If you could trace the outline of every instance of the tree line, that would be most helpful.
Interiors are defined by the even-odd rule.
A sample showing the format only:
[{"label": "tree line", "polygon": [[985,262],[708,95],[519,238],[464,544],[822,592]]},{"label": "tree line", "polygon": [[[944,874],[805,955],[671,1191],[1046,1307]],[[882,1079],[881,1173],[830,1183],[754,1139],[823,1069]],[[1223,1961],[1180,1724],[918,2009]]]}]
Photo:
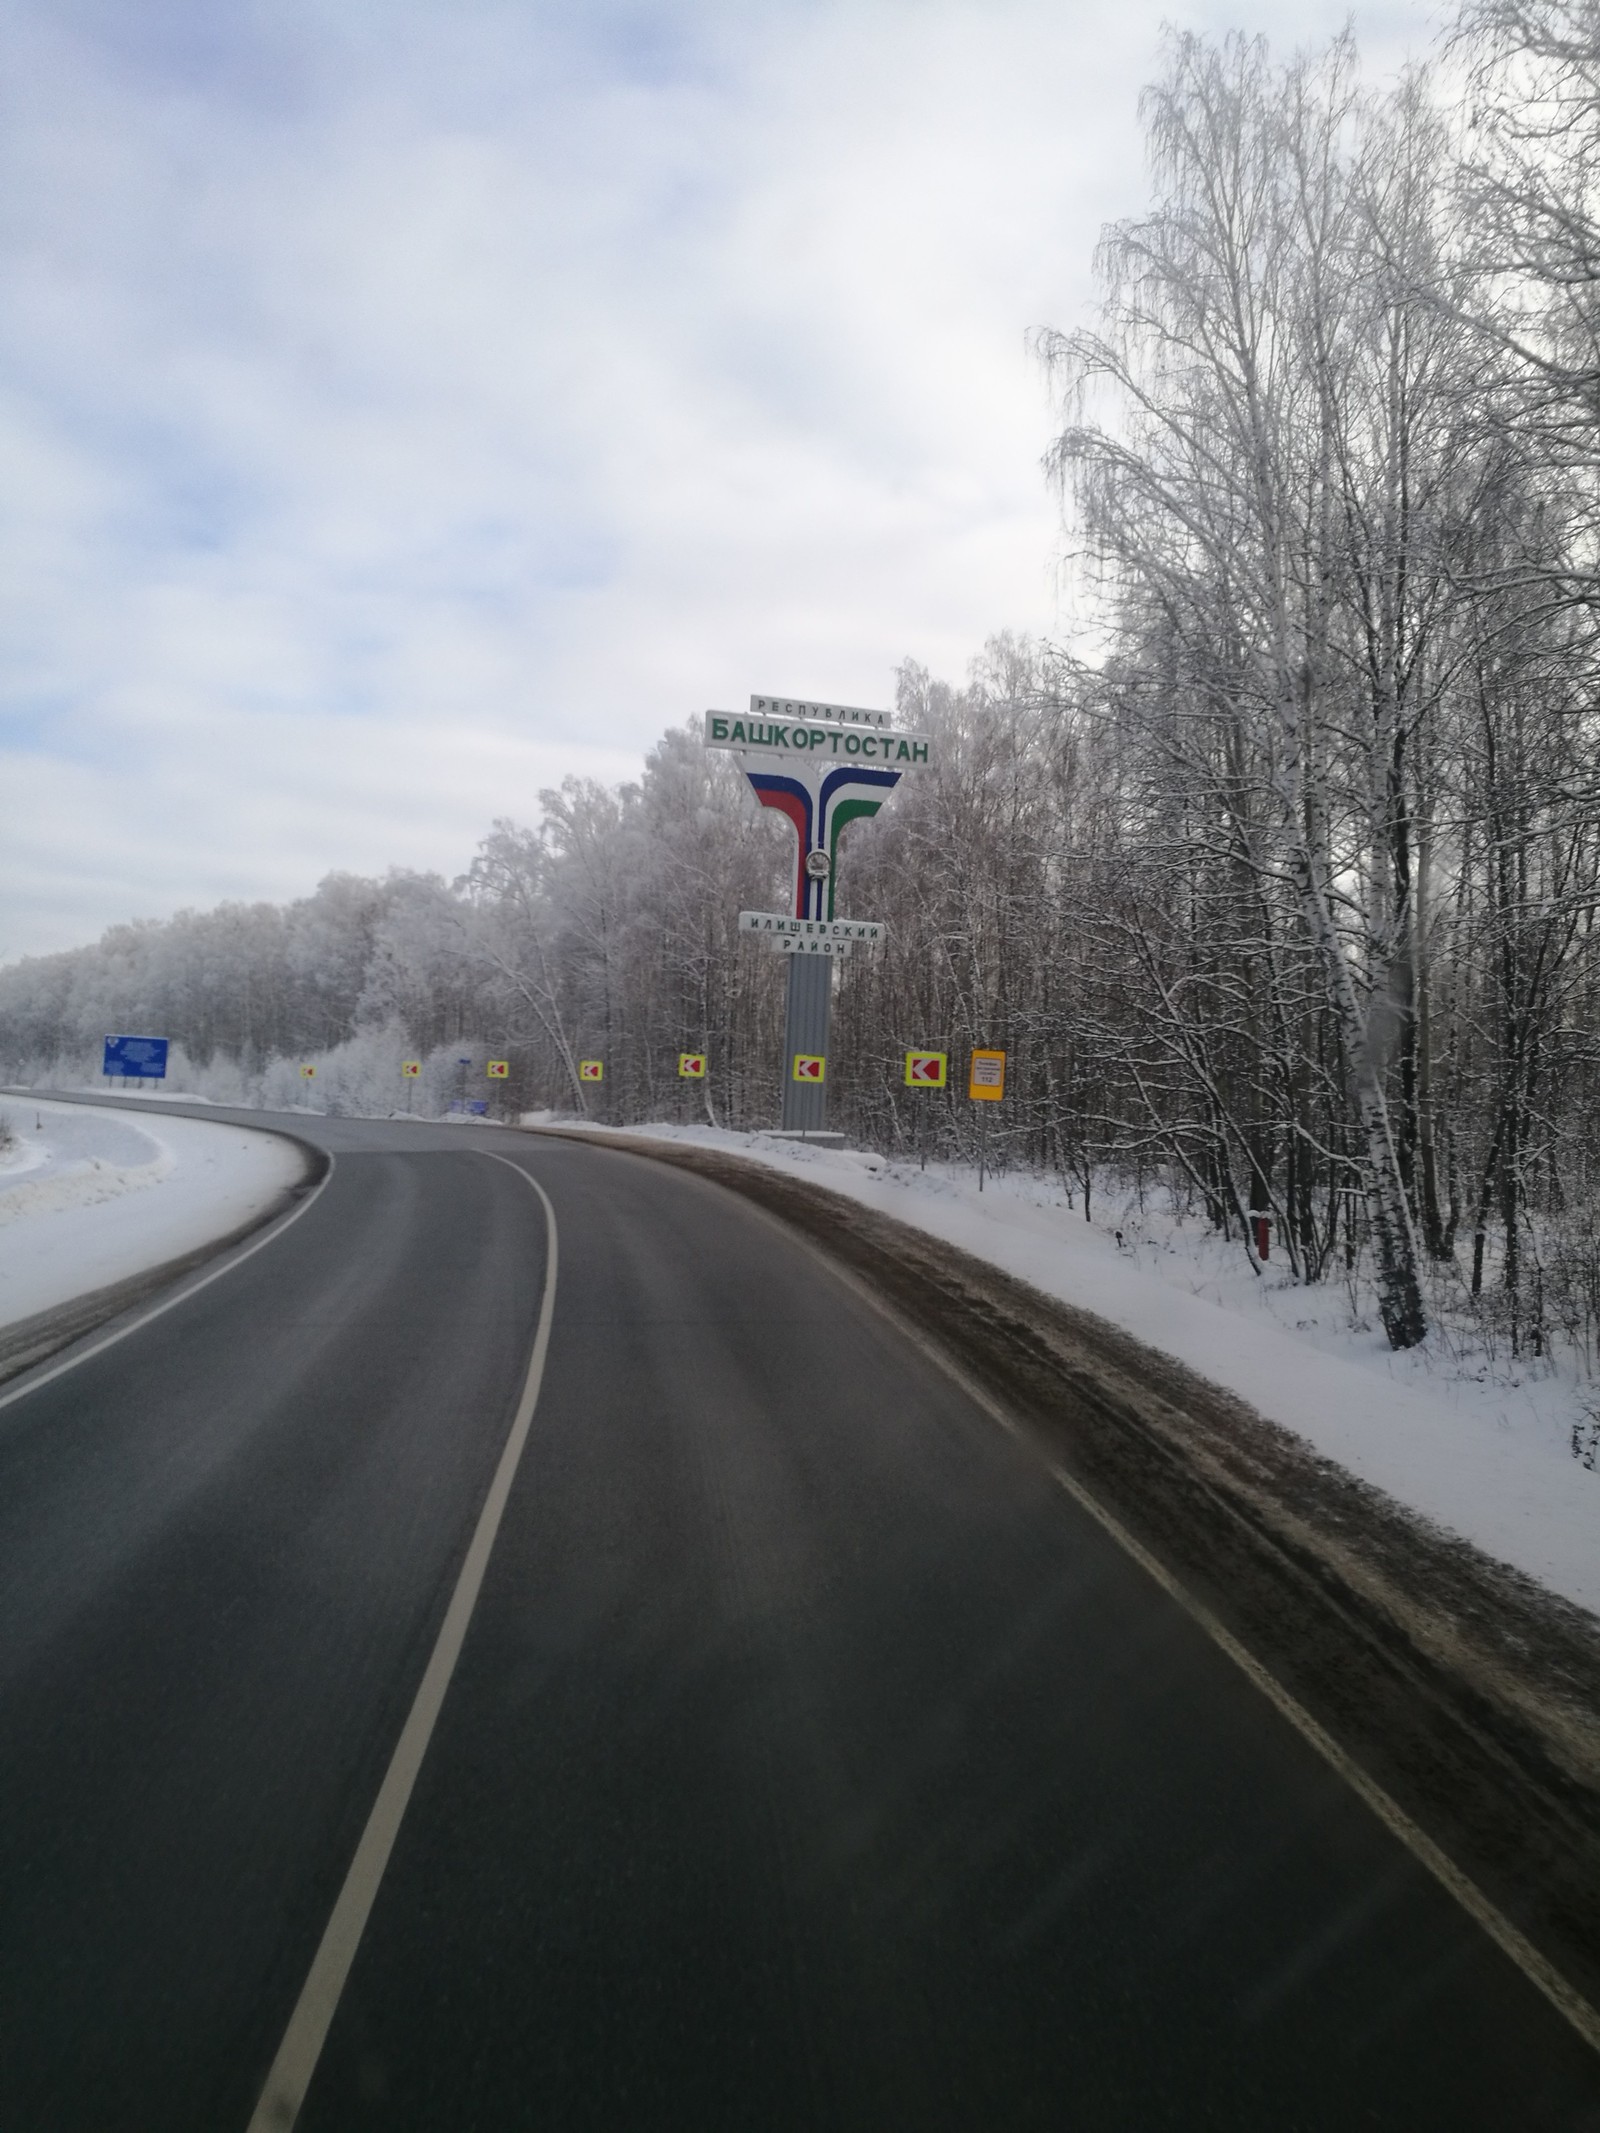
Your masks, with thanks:
[{"label": "tree line", "polygon": [[[1595,624],[1600,563],[1600,18],[1582,5],[1474,0],[1429,68],[1380,90],[1362,80],[1351,40],[1280,63],[1258,39],[1174,37],[1142,106],[1152,181],[1146,212],[1103,233],[1094,324],[1039,337],[1061,405],[1048,467],[1064,498],[1081,628],[1069,646],[995,639],[960,688],[902,667],[896,709],[937,751],[842,848],[840,910],[888,922],[886,945],[839,966],[830,1079],[836,1121],[880,1149],[969,1157],[976,1129],[963,1096],[905,1089],[905,1048],[1006,1047],[1010,1089],[990,1156],[1052,1171],[1088,1214],[1098,1191],[1173,1191],[1257,1266],[1262,1235],[1299,1280],[1345,1279],[1399,1348],[1458,1322],[1519,1355],[1567,1347],[1592,1369],[1600,1305],[1596,900],[1600,877]],[[304,902],[186,914],[0,972],[0,1043],[8,1076],[94,1071],[105,1031],[145,1027],[176,1037],[211,1093],[283,1099],[296,1057],[328,1062],[318,1093],[383,1109],[403,1051],[425,1057],[427,1102],[460,1092],[461,1058],[510,1057],[508,1101],[628,1119],[691,1115],[742,1128],[776,1117],[783,964],[735,926],[740,907],[781,908],[790,855],[730,764],[685,730],[664,735],[635,783],[542,794],[536,827],[497,823],[461,879],[332,877]],[[704,1084],[677,1080],[679,1050],[709,1053]],[[607,1063],[599,1090],[578,1082],[581,1056]]]}]

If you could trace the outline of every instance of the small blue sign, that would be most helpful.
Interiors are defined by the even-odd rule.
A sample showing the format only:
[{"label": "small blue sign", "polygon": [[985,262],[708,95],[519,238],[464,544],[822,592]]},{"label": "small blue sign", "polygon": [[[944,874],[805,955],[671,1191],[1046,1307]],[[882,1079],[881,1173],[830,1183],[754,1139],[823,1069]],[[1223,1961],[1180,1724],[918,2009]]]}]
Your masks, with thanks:
[{"label": "small blue sign", "polygon": [[107,1036],[104,1046],[103,1075],[131,1078],[166,1078],[169,1040],[163,1038],[135,1036]]},{"label": "small blue sign", "polygon": [[488,1116],[489,1105],[486,1100],[462,1100],[453,1101],[450,1107],[452,1112],[476,1116]]}]

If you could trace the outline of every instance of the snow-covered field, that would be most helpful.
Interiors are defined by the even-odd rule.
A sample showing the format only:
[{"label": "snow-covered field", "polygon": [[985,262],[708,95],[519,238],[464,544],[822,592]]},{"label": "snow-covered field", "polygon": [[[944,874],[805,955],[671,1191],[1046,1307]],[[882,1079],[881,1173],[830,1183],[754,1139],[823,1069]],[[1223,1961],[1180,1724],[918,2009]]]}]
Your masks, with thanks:
[{"label": "snow-covered field", "polygon": [[[1394,1355],[1379,1330],[1352,1331],[1350,1301],[1338,1283],[1300,1288],[1275,1268],[1259,1279],[1206,1229],[1125,1201],[1107,1200],[1088,1224],[1053,1181],[1032,1176],[992,1176],[980,1196],[974,1172],[931,1163],[927,1171],[877,1156],[699,1127],[656,1125],[627,1131],[724,1149],[801,1175],[963,1248],[1067,1303],[1092,1311],[1228,1389],[1363,1480],[1588,1609],[1600,1614],[1600,1475],[1573,1458],[1570,1433],[1585,1411],[1575,1385],[1532,1364],[1490,1366],[1449,1352],[1440,1334],[1419,1351]],[[532,1113],[527,1124],[563,1123]]]},{"label": "snow-covered field", "polygon": [[305,1174],[302,1154],[277,1135],[163,1115],[145,1121],[122,1112],[0,1096],[0,1112],[15,1138],[0,1148],[0,1326],[5,1326],[178,1257],[236,1229],[260,1214]]}]

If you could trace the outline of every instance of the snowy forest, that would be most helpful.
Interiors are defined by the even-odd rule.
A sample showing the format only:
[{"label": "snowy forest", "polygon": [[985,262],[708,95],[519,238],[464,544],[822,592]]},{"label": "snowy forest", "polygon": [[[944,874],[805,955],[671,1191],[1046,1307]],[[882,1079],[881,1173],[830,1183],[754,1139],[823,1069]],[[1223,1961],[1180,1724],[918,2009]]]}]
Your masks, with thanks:
[{"label": "snowy forest", "polygon": [[[1600,971],[1594,949],[1600,865],[1600,717],[1600,13],[1591,5],[1481,0],[1426,69],[1379,90],[1364,82],[1351,40],[1285,63],[1255,40],[1172,38],[1142,108],[1152,185],[1148,211],[1103,233],[1095,322],[1038,337],[1060,412],[1046,470],[1063,497],[1075,631],[1063,645],[995,638],[962,687],[901,667],[896,712],[937,741],[937,760],[843,842],[839,910],[888,923],[887,944],[839,965],[829,1082],[833,1122],[882,1151],[969,1158],[977,1130],[963,1093],[906,1090],[905,1048],[1005,1047],[1011,1074],[988,1160],[1053,1172],[1088,1212],[1108,1183],[1174,1193],[1248,1257],[1266,1215],[1273,1254],[1306,1283],[1365,1271],[1389,1343],[1408,1348],[1451,1315],[1529,1357],[1558,1345],[1592,1373],[1600,1327]],[[784,962],[735,928],[740,908],[783,908],[791,833],[757,806],[739,771],[687,729],[666,733],[633,784],[542,793],[532,826],[496,823],[461,878],[332,876],[301,903],[240,905],[115,928],[95,945],[0,970],[0,1067],[12,1082],[92,1083],[107,1031],[164,1032],[176,1045],[173,1082],[224,1100],[385,1110],[485,1097],[484,1061],[509,1058],[504,1108],[756,1127],[776,1119]],[[679,1082],[678,1052],[709,1053],[705,1084]],[[594,1055],[607,1078],[582,1087],[576,1061]]]}]

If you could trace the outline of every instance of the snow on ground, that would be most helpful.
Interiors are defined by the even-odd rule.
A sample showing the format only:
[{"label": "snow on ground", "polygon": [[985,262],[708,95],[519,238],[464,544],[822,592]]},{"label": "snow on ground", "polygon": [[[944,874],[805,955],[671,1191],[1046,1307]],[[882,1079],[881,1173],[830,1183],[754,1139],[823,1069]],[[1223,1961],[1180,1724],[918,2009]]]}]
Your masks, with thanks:
[{"label": "snow on ground", "polygon": [[[1090,1224],[1052,1179],[1013,1174],[990,1179],[980,1195],[974,1171],[933,1163],[926,1170],[878,1156],[702,1127],[654,1125],[626,1131],[724,1149],[801,1175],[965,1249],[1069,1304],[1090,1310],[1226,1388],[1363,1480],[1588,1609],[1600,1614],[1600,1476],[1572,1457],[1571,1430],[1583,1411],[1572,1383],[1524,1364],[1513,1370],[1451,1355],[1442,1334],[1408,1355],[1392,1354],[1380,1330],[1351,1330],[1351,1300],[1339,1282],[1297,1287],[1282,1268],[1254,1276],[1239,1250],[1197,1226],[1119,1198],[1098,1201]],[[573,1123],[530,1113],[528,1124]]]},{"label": "snow on ground", "polygon": [[[208,1105],[215,1101],[212,1097],[177,1088],[169,1088],[148,1082],[130,1080],[109,1084],[119,1101],[144,1101],[156,1103],[181,1103],[185,1105]],[[80,1090],[85,1096],[99,1096],[107,1092],[107,1082],[76,1084],[59,1080],[41,1085],[71,1091]]]},{"label": "snow on ground", "polygon": [[0,1149],[0,1327],[174,1259],[234,1231],[262,1212],[304,1175],[304,1159],[294,1146],[274,1134],[168,1116],[143,1121],[118,1111],[3,1096],[0,1111],[15,1139]]}]

